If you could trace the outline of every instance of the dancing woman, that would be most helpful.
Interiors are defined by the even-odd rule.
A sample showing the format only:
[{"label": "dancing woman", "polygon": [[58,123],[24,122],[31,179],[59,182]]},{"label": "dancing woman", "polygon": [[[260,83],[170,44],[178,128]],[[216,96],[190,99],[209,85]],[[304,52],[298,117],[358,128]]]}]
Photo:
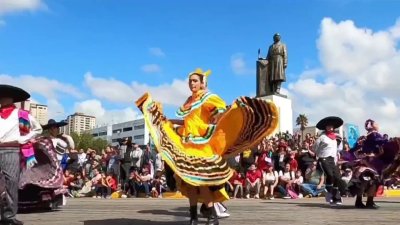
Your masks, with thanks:
[{"label": "dancing woman", "polygon": [[228,165],[225,158],[239,154],[243,150],[251,147],[258,143],[266,136],[270,134],[277,128],[278,114],[276,106],[272,103],[263,100],[244,97],[237,99],[228,110],[224,101],[217,95],[207,91],[207,79],[210,71],[203,72],[200,68],[189,74],[189,87],[192,94],[178,110],[176,114],[182,120],[167,120],[162,111],[161,104],[153,101],[148,92],[135,102],[141,110],[157,150],[161,153],[162,158],[173,171],[177,189],[189,198],[190,210],[190,225],[198,224],[197,202],[204,203],[206,207],[207,225],[214,225],[220,224],[213,205],[214,202],[222,202],[229,199],[223,185],[233,176],[233,171]]}]

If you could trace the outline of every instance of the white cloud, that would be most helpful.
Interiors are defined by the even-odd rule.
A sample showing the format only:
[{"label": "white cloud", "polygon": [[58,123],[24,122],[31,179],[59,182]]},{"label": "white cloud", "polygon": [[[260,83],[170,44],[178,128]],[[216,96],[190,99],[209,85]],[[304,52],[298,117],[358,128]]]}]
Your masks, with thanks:
[{"label": "white cloud", "polygon": [[0,15],[19,11],[32,11],[40,9],[46,7],[46,6],[42,0],[0,0]]},{"label": "white cloud", "polygon": [[105,109],[100,101],[96,99],[92,99],[77,103],[76,103],[74,108],[76,112],[81,112],[96,117],[96,124],[101,126],[102,125],[111,124],[128,121],[137,119],[143,116],[140,114],[131,107],[128,107],[123,109],[119,109],[109,110]]},{"label": "white cloud", "polygon": [[380,123],[381,132],[399,136],[400,130],[400,122],[398,118],[400,111],[399,107],[400,103],[398,96],[400,96],[400,77],[398,73],[400,69],[400,52],[397,48],[400,36],[400,24],[399,20],[390,28],[380,31],[374,31],[370,29],[357,27],[353,21],[336,22],[329,18],[324,18],[321,23],[321,32],[317,43],[322,68],[304,70],[297,81],[288,84],[289,94],[293,101],[295,114],[304,113],[309,117],[310,126],[314,124],[320,119],[326,116],[333,115],[341,116],[346,122],[358,124],[362,130],[364,121],[370,117]]},{"label": "white cloud", "polygon": [[161,72],[161,67],[157,64],[145,64],[147,65],[143,65],[141,68],[142,71],[146,73],[157,73]]},{"label": "white cloud", "polygon": [[54,99],[48,99],[47,103],[48,109],[48,119],[50,119],[61,120],[66,119],[65,111],[64,107],[58,100]]},{"label": "white cloud", "polygon": [[256,72],[254,70],[249,68],[246,63],[244,56],[242,53],[237,53],[233,55],[232,54],[230,63],[232,71],[236,74],[239,75],[255,74],[254,73]]},{"label": "white cloud", "polygon": [[154,48],[149,48],[149,53],[154,56],[159,57],[164,57],[165,55],[165,54],[162,49],[157,47],[152,47]]},{"label": "white cloud", "polygon": [[83,97],[83,95],[78,89],[73,86],[69,84],[63,83],[56,80],[40,76],[27,75],[13,76],[5,74],[0,74],[0,83],[14,85],[23,88],[31,94],[38,94],[49,99],[57,99],[60,94],[66,94],[74,97],[79,98]]},{"label": "white cloud", "polygon": [[177,106],[181,105],[190,94],[189,90],[187,86],[187,80],[183,80],[175,79],[170,83],[161,84],[157,86],[150,86],[146,84],[135,82],[128,84],[113,78],[105,78],[95,77],[90,73],[85,74],[85,83],[93,95],[98,98],[101,99],[116,103],[132,103],[140,97],[146,92],[150,92],[155,100],[170,105]]}]

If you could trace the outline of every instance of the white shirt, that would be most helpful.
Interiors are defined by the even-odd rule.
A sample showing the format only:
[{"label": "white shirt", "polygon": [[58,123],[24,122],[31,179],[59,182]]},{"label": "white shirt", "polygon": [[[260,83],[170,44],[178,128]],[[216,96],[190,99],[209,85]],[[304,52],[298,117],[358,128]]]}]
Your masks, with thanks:
[{"label": "white shirt", "polygon": [[136,150],[131,151],[130,155],[132,162],[132,164],[138,168],[142,167],[141,166],[141,161],[143,153],[143,150],[139,148],[134,149]]},{"label": "white shirt", "polygon": [[314,145],[314,150],[318,158],[325,158],[330,157],[337,158],[338,149],[336,140],[337,139],[333,140],[325,135],[326,134],[322,134],[316,141]]},{"label": "white shirt", "polygon": [[87,157],[86,153],[79,153],[78,156],[78,162],[81,166],[87,161]]},{"label": "white shirt", "polygon": [[41,126],[33,116],[29,115],[29,120],[31,128],[31,129],[30,133],[24,136],[20,135],[19,123],[18,110],[20,109],[14,109],[14,110],[11,114],[7,119],[4,119],[0,117],[0,143],[12,142],[16,141],[20,144],[24,144],[28,142],[29,140],[34,138],[38,136],[42,133],[43,130]]},{"label": "white shirt", "polygon": [[285,179],[291,180],[295,178],[295,174],[294,171],[285,172],[281,171],[279,171],[278,175],[280,176],[278,177],[283,177]]},{"label": "white shirt", "polygon": [[272,171],[274,172],[267,172],[269,173],[264,172],[264,182],[271,181],[276,181],[276,180],[279,176],[277,171]]}]

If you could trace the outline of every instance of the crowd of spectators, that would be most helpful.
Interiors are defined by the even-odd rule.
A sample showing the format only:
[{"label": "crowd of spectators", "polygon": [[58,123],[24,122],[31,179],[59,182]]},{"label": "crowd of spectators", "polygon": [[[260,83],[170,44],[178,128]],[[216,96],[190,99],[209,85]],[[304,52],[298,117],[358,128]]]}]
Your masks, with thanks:
[{"label": "crowd of spectators", "polygon": [[[225,186],[232,198],[256,198],[273,199],[277,197],[288,199],[307,197],[317,197],[323,195],[325,191],[325,177],[316,160],[313,146],[317,137],[307,133],[302,141],[301,135],[291,135],[287,133],[280,133],[273,137],[264,139],[255,149],[248,149],[228,161],[235,170],[235,174]],[[78,151],[72,150],[66,154],[60,162],[64,170],[65,181],[64,185],[70,197],[116,198],[123,197],[129,198],[142,197],[150,198],[161,197],[162,193],[169,190],[165,180],[164,165],[160,155],[148,145],[142,146],[132,143],[129,139],[125,139],[117,146],[109,146],[99,154],[94,149],[87,149],[86,152],[82,149]],[[337,161],[341,167],[342,181],[345,186],[350,186],[353,172],[351,167],[346,166],[346,162],[357,155],[364,139],[360,137],[356,145],[351,148],[345,138],[341,140]],[[385,181],[385,189],[400,189],[400,172],[398,171]],[[345,197],[350,193],[343,193]]]}]

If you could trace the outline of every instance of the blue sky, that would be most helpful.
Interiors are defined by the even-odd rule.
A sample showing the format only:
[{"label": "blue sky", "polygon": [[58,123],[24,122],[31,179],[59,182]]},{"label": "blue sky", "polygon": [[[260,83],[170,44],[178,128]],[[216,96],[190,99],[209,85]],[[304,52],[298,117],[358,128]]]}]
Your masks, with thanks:
[{"label": "blue sky", "polygon": [[[124,82],[129,85],[133,82],[154,87],[162,84],[169,85],[175,79],[184,80],[189,72],[198,67],[213,70],[210,80],[210,89],[219,94],[230,103],[237,96],[255,94],[255,63],[258,48],[265,54],[275,32],[279,32],[288,49],[289,58],[286,87],[298,80],[300,75],[306,71],[321,67],[320,50],[317,46],[317,41],[321,34],[321,21],[325,18],[329,18],[338,23],[349,19],[360,29],[367,28],[376,31],[385,30],[394,25],[399,16],[400,2],[393,0],[356,0],[272,1],[182,1],[130,1],[126,0],[112,1],[77,0],[31,0],[42,3],[39,7],[20,9],[1,10],[2,0],[0,1],[0,34],[0,74],[16,77],[27,74],[53,80],[70,85],[83,94],[80,98],[62,93],[53,98],[64,107],[63,114],[67,115],[75,110],[76,104],[89,99],[98,99],[106,110],[121,109],[132,106],[134,99],[131,104],[125,101],[111,101],[93,94],[85,82],[84,75],[89,72],[96,78],[112,79]],[[49,96],[38,91],[33,93],[33,99],[46,103]],[[232,58],[239,59],[239,69],[232,69]],[[176,106],[171,106],[166,108],[169,115]]]}]

